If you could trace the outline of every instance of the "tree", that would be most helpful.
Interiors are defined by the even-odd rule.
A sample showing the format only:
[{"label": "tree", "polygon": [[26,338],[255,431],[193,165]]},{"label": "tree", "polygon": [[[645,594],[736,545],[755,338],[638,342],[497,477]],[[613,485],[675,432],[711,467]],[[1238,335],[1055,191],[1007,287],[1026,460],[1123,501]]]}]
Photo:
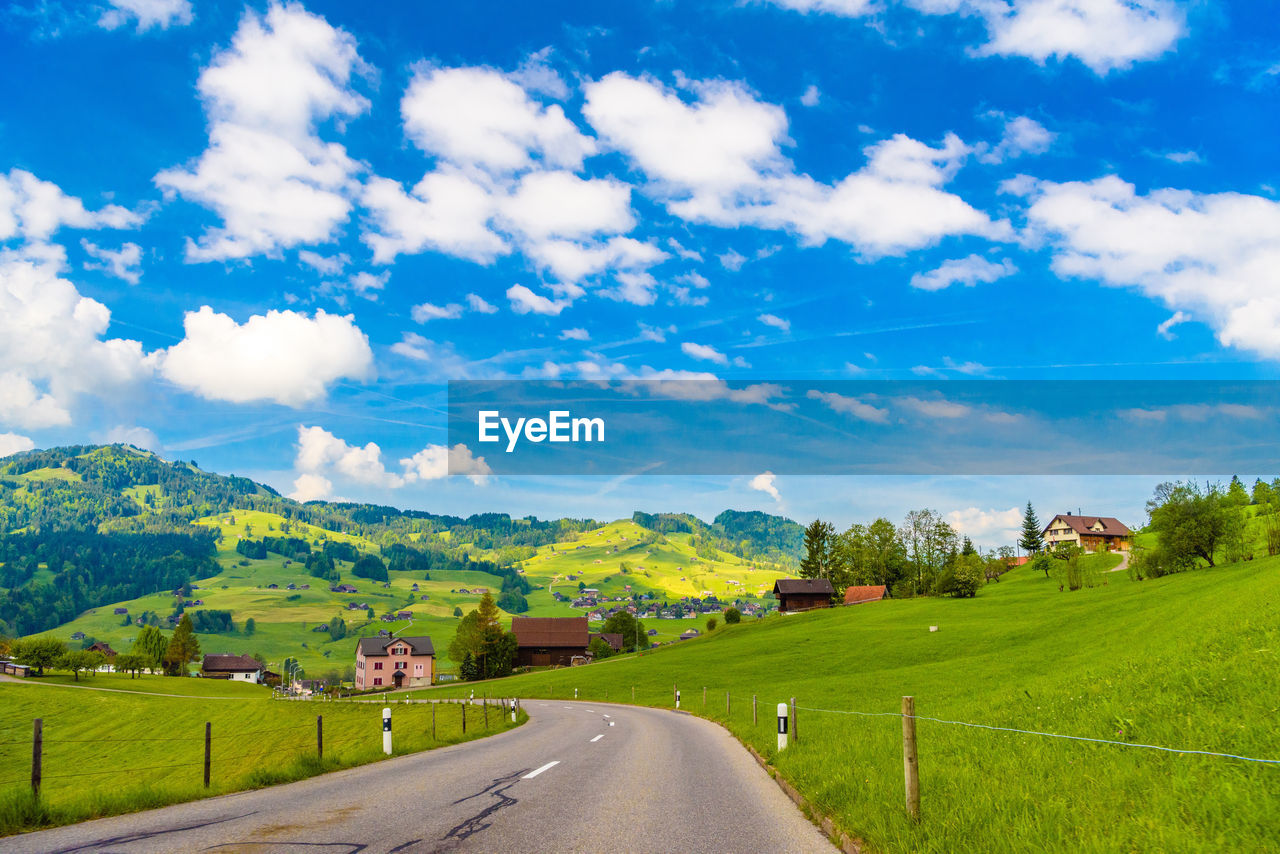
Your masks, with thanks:
[{"label": "tree", "polygon": [[504,631],[500,622],[500,612],[491,595],[486,592],[477,607],[463,618],[449,647],[449,658],[462,663],[469,655],[473,664],[474,679],[494,678],[509,675],[514,662],[517,645],[514,634]]},{"label": "tree", "polygon": [[1230,506],[1237,507],[1242,507],[1247,506],[1250,502],[1250,497],[1243,484],[1237,475],[1233,475],[1232,479],[1227,490],[1225,498],[1226,503]]},{"label": "tree", "polygon": [[707,618],[705,625],[708,632],[714,631],[718,624],[717,618],[713,616]]},{"label": "tree", "polygon": [[725,623],[726,625],[737,624],[741,622],[741,612],[735,607],[731,606],[725,610],[723,614]]},{"label": "tree", "polygon": [[805,556],[801,561],[799,575],[804,578],[828,578],[831,568],[834,531],[834,526],[821,520],[816,520],[805,529],[804,542]]},{"label": "tree", "polygon": [[49,637],[39,637],[27,639],[20,639],[14,643],[11,653],[14,660],[18,663],[37,668],[37,676],[43,676],[45,668],[55,666],[58,661],[67,651],[66,645],[55,638]]},{"label": "tree", "polygon": [[78,682],[78,675],[80,671],[92,671],[101,666],[105,662],[106,658],[104,654],[98,651],[82,650],[66,651],[56,662],[56,666],[72,672],[74,680]]},{"label": "tree", "polygon": [[646,632],[642,623],[633,614],[625,610],[619,610],[607,618],[603,624],[602,633],[619,634],[622,638],[622,651],[629,652],[648,647]]},{"label": "tree", "polygon": [[455,606],[453,613],[453,617],[463,617],[463,612],[460,606]]},{"label": "tree", "polygon": [[588,647],[588,651],[596,661],[603,660],[614,654],[614,651],[607,641],[600,637],[595,637],[591,641]]},{"label": "tree", "polygon": [[1215,551],[1227,532],[1229,514],[1241,512],[1225,502],[1221,490],[1215,485],[1202,489],[1192,481],[1158,484],[1152,499],[1147,502],[1151,528],[1159,535],[1159,547],[1167,562],[1174,565],[1192,565],[1195,559],[1204,559],[1210,567],[1215,566]]},{"label": "tree", "polygon": [[189,676],[188,665],[200,658],[200,647],[199,642],[195,635],[190,615],[184,614],[170,639],[164,658],[165,667],[167,675],[182,676]]},{"label": "tree", "polygon": [[985,562],[976,552],[968,555],[962,555],[955,565],[951,575],[950,595],[957,598],[970,598],[976,596],[977,591],[985,582]]},{"label": "tree", "polygon": [[247,636],[252,636],[256,630],[256,622],[254,618],[251,617],[246,619],[243,628],[244,634]]},{"label": "tree", "polygon": [[132,651],[140,655],[146,663],[146,667],[153,673],[162,663],[169,644],[169,640],[160,629],[154,626],[150,625],[143,627],[132,647]]},{"label": "tree", "polygon": [[1251,494],[1251,503],[1260,507],[1260,512],[1265,512],[1275,496],[1271,485],[1260,479],[1256,479]]},{"label": "tree", "polygon": [[1028,500],[1022,523],[1021,535],[1017,545],[1028,554],[1032,555],[1040,553],[1045,545],[1041,535],[1042,528],[1032,504]]},{"label": "tree", "polygon": [[381,558],[375,555],[363,555],[353,565],[351,571],[353,576],[384,582],[389,580],[388,570]]},{"label": "tree", "polygon": [[459,674],[462,680],[467,681],[475,681],[479,679],[479,672],[474,657],[468,652],[464,656],[459,665]]},{"label": "tree", "polygon": [[131,679],[136,678],[141,670],[147,666],[147,661],[141,654],[130,652],[117,655],[114,664],[117,672],[129,672],[131,675]]}]

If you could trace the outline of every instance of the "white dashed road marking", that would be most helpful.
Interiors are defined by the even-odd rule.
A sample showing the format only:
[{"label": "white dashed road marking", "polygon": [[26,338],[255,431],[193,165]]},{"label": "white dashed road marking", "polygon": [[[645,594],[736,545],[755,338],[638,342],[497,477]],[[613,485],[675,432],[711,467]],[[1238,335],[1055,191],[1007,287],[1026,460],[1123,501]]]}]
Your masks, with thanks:
[{"label": "white dashed road marking", "polygon": [[598,735],[591,739],[590,740],[591,744],[603,738],[603,733]]},{"label": "white dashed road marking", "polygon": [[560,763],[558,761],[552,761],[525,775],[522,779],[530,779],[534,778],[558,764]]}]

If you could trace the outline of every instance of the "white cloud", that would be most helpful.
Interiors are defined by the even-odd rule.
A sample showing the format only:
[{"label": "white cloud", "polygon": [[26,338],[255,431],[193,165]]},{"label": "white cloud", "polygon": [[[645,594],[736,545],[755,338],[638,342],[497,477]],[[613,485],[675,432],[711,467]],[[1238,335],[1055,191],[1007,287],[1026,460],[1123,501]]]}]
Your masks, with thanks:
[{"label": "white cloud", "polygon": [[469,293],[465,296],[469,308],[473,311],[484,314],[492,314],[498,311],[497,307],[489,303],[481,297],[473,293]]},{"label": "white cloud", "polygon": [[371,442],[362,447],[350,445],[323,428],[299,426],[295,467],[301,473],[326,476],[334,473],[349,481],[369,486],[393,488],[404,485],[404,478],[387,470],[381,458],[381,450],[377,444]]},{"label": "white cloud", "polygon": [[682,352],[695,359],[711,362],[722,365],[729,365],[729,360],[727,356],[712,346],[690,342],[682,342],[681,347]]},{"label": "white cloud", "polygon": [[501,203],[502,217],[522,234],[533,241],[555,238],[581,239],[602,233],[617,234],[629,231],[635,224],[630,207],[630,186],[611,179],[584,179],[566,171],[530,172],[521,178],[512,194]]},{"label": "white cloud", "polygon": [[460,304],[452,303],[442,306],[435,305],[431,303],[423,303],[412,307],[411,316],[414,321],[420,323],[426,323],[432,320],[441,319],[456,319],[461,317],[463,313],[463,308]]},{"label": "white cloud", "polygon": [[962,284],[970,288],[979,283],[989,283],[1018,272],[1017,267],[1008,259],[1004,259],[998,264],[976,254],[963,258],[946,261],[936,269],[913,275],[910,282],[911,286],[922,290],[935,291],[944,289],[954,284]]},{"label": "white cloud", "polygon": [[759,316],[758,319],[761,323],[778,329],[784,333],[789,333],[791,326],[790,321],[779,317],[773,314],[766,313]]},{"label": "white cloud", "polygon": [[589,332],[583,328],[569,328],[562,331],[558,337],[562,340],[568,340],[587,341],[591,338]]},{"label": "white cloud", "polygon": [[368,102],[350,87],[352,74],[366,72],[353,37],[295,4],[270,6],[264,16],[247,10],[230,47],[217,53],[200,75],[198,87],[210,120],[208,148],[189,167],[164,170],[155,176],[155,183],[168,194],[176,194],[210,208],[224,220],[221,227],[207,229],[199,241],[187,241],[187,260],[203,261],[245,257],[332,239],[348,216],[358,166],[339,143],[322,141],[315,126],[322,121],[356,116],[368,109]]},{"label": "white cloud", "polygon": [[107,0],[112,8],[103,12],[97,24],[104,29],[111,30],[119,28],[136,19],[138,32],[144,32],[154,27],[165,29],[173,25],[182,26],[192,23],[193,13],[189,0]]},{"label": "white cloud", "polygon": [[288,497],[300,502],[304,502],[324,499],[332,495],[333,485],[331,481],[320,475],[305,473],[300,475],[295,479],[293,492],[289,493]]},{"label": "white cloud", "polygon": [[483,457],[475,457],[466,445],[460,443],[450,447],[443,445],[429,445],[411,457],[399,461],[405,470],[405,482],[438,480],[450,475],[465,475],[473,484],[484,485],[493,471]]},{"label": "white cloud", "polygon": [[586,245],[563,240],[548,240],[529,247],[528,252],[539,268],[549,272],[562,282],[573,283],[611,270],[637,272],[659,263],[670,256],[654,245],[626,237],[616,236],[602,243]]},{"label": "white cloud", "polygon": [[323,275],[335,276],[340,274],[350,262],[350,257],[344,253],[331,256],[325,256],[310,250],[302,250],[297,254],[300,261]]},{"label": "white cloud", "polygon": [[510,251],[506,240],[491,229],[489,222],[497,210],[497,202],[490,187],[455,170],[445,169],[427,174],[408,194],[397,181],[379,177],[370,178],[361,196],[362,203],[368,210],[375,230],[366,230],[361,239],[372,249],[375,263],[390,263],[399,254],[416,254],[428,249],[486,264]]},{"label": "white cloud", "polygon": [[1251,405],[1223,403],[1221,404],[1176,404],[1165,407],[1124,409],[1117,412],[1119,416],[1128,420],[1163,422],[1171,418],[1191,423],[1201,424],[1210,420],[1222,418],[1256,420],[1272,417],[1273,412]]},{"label": "white cloud", "polygon": [[509,288],[506,292],[512,308],[518,314],[524,314],[531,313],[554,316],[559,315],[570,303],[566,300],[553,300],[535,293],[525,286],[517,284]]},{"label": "white cloud", "polygon": [[642,323],[638,323],[639,335],[642,340],[665,343],[667,334],[674,334],[678,329],[673,325],[666,327],[654,327],[648,326]]},{"label": "white cloud", "polygon": [[984,510],[977,507],[970,507],[965,509],[949,511],[945,515],[945,519],[955,530],[974,539],[989,542],[1012,542],[1017,539],[1023,518],[1022,511],[1015,507],[1006,510],[988,509]]},{"label": "white cloud", "polygon": [[1181,152],[1169,152],[1162,155],[1165,159],[1177,164],[1199,163],[1203,161],[1198,153],[1194,151],[1183,151]]},{"label": "white cloud", "polygon": [[749,483],[750,489],[763,492],[771,496],[775,502],[781,503],[781,497],[776,485],[776,477],[770,470],[753,477]]},{"label": "white cloud", "polygon": [[732,272],[740,271],[748,258],[735,250],[731,249],[726,252],[717,256],[722,266],[726,269]]},{"label": "white cloud", "polygon": [[144,427],[119,425],[112,428],[105,433],[95,436],[95,441],[106,444],[114,444],[119,443],[130,444],[146,450],[157,451],[161,450],[163,446],[156,434],[150,429]]},{"label": "white cloud", "polygon": [[943,360],[943,364],[946,369],[968,375],[978,375],[987,373],[990,369],[986,366],[980,363],[973,361],[958,362],[947,355]]},{"label": "white cloud", "polygon": [[801,96],[800,101],[803,106],[810,107],[815,107],[820,103],[821,97],[821,93],[819,89],[816,85],[809,85]]},{"label": "white cloud", "polygon": [[1157,328],[1157,333],[1167,340],[1173,340],[1177,337],[1171,330],[1175,326],[1192,320],[1192,316],[1184,312],[1179,310],[1167,319],[1159,324]]},{"label": "white cloud", "polygon": [[860,420],[879,424],[888,423],[888,409],[879,408],[858,398],[831,392],[826,392],[811,388],[807,393],[807,398],[820,401],[834,412],[850,415]]},{"label": "white cloud", "polygon": [[96,261],[84,263],[84,268],[91,270],[95,269],[104,271],[115,277],[135,285],[139,283],[141,275],[140,265],[141,261],[141,247],[137,244],[127,241],[117,251],[101,247],[83,238],[80,246]]},{"label": "white cloud", "polygon": [[[691,104],[651,77],[635,78],[617,71],[587,86],[584,113],[604,141],[630,158],[649,178],[649,190],[675,215],[686,220],[731,228],[746,226],[788,231],[806,245],[820,245],[829,240],[843,241],[867,256],[892,254],[932,244],[944,236],[970,234],[1002,239],[1010,233],[1007,223],[995,223],[955,195],[942,190],[970,150],[959,138],[949,134],[938,149],[900,134],[865,148],[867,165],[833,184],[824,184],[796,171],[780,149],[789,142],[783,108],[758,100],[743,84],[727,80],[683,81],[697,99]],[[720,258],[727,268],[742,264],[728,255]]]},{"label": "white cloud", "polygon": [[367,299],[376,300],[376,292],[384,289],[390,277],[390,271],[385,271],[376,275],[363,271],[353,275],[349,281],[351,288],[359,295]]},{"label": "white cloud", "polygon": [[6,457],[21,452],[31,450],[35,448],[35,444],[30,438],[10,432],[0,433],[0,458]]},{"label": "white cloud", "polygon": [[103,303],[81,295],[73,283],[59,276],[65,269],[65,254],[60,247],[39,245],[17,250],[0,250],[0,423],[32,429],[71,424],[71,406],[81,394],[116,397],[150,373],[150,367],[138,341],[103,337],[110,324],[111,313]]},{"label": "white cloud", "polygon": [[1027,154],[1039,154],[1047,152],[1056,136],[1035,120],[1025,116],[1018,116],[1006,122],[1001,141],[995,146],[979,155],[979,160],[984,163],[995,164]]},{"label": "white cloud", "polygon": [[1221,343],[1271,359],[1280,358],[1280,203],[1261,197],[1236,193],[1206,194],[1174,189],[1157,189],[1140,196],[1132,185],[1112,175],[1087,182],[1058,183],[1021,179],[1008,187],[1031,197],[1027,220],[1034,234],[1050,241],[1054,249],[1053,269],[1059,276],[1095,279],[1113,287],[1131,287],[1177,311],[1184,311],[1211,325]]},{"label": "white cloud", "polygon": [[[980,55],[1009,55],[1026,57],[1040,63],[1052,58],[1075,57],[1098,74],[1129,67],[1135,62],[1157,58],[1173,48],[1186,29],[1184,11],[1174,0],[901,0],[901,4],[930,15],[956,14],[984,19],[989,40],[974,51]],[[868,0],[772,0],[776,5],[803,12],[821,12],[856,18],[871,17],[881,6]]]},{"label": "white cloud", "polygon": [[972,407],[944,399],[926,399],[910,396],[898,398],[896,402],[905,408],[925,417],[943,419],[954,419],[966,417],[973,413]]},{"label": "white cloud", "polygon": [[137,227],[143,219],[137,214],[119,205],[108,205],[95,212],[86,209],[81,199],[67,195],[54,183],[42,180],[31,173],[20,169],[13,169],[6,175],[0,173],[0,241],[16,238],[27,241],[45,241],[64,226],[82,229],[120,229]]},{"label": "white cloud", "polygon": [[343,378],[367,379],[373,376],[373,359],[367,338],[354,323],[351,316],[330,315],[319,309],[313,318],[291,311],[270,311],[265,315],[253,315],[243,325],[205,305],[197,312],[187,312],[184,319],[185,338],[159,355],[160,372],[165,378],[183,388],[208,399],[240,403],[267,400],[294,407],[323,397],[329,384]]}]

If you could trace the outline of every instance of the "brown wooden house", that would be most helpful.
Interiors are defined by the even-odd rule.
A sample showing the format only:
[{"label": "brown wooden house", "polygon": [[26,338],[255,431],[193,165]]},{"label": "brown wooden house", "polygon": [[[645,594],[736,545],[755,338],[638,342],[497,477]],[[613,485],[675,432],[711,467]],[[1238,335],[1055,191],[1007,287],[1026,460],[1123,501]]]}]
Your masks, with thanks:
[{"label": "brown wooden house", "polygon": [[783,612],[795,612],[830,607],[835,591],[829,580],[824,578],[815,579],[780,579],[774,584],[773,592],[779,601],[779,609]]},{"label": "brown wooden house", "polygon": [[1103,549],[1110,551],[1129,551],[1133,533],[1115,517],[1100,517],[1065,514],[1058,514],[1041,532],[1047,549],[1052,550],[1062,543],[1073,544],[1090,553]]},{"label": "brown wooden house", "polygon": [[551,618],[513,617],[512,630],[517,639],[517,666],[570,666],[574,656],[585,656],[589,640],[588,622],[586,617]]}]

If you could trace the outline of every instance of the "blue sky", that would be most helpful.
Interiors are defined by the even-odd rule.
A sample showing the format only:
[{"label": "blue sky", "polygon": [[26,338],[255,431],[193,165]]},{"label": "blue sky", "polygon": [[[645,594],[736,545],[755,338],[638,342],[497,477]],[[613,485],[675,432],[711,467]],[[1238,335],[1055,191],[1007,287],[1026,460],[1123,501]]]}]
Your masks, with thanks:
[{"label": "blue sky", "polygon": [[468,4],[203,4],[177,0],[53,1],[0,8],[0,452],[122,439],[219,471],[251,475],[299,497],[346,497],[438,511],[610,517],[645,510],[756,508],[848,520],[931,505],[992,544],[1025,499],[1137,520],[1155,478],[448,478],[444,381],[465,378],[718,378],[733,382],[802,379],[1275,379],[1280,351],[1280,212],[1275,165],[1280,21],[1264,3],[1156,0],[786,0],[751,2]]}]

